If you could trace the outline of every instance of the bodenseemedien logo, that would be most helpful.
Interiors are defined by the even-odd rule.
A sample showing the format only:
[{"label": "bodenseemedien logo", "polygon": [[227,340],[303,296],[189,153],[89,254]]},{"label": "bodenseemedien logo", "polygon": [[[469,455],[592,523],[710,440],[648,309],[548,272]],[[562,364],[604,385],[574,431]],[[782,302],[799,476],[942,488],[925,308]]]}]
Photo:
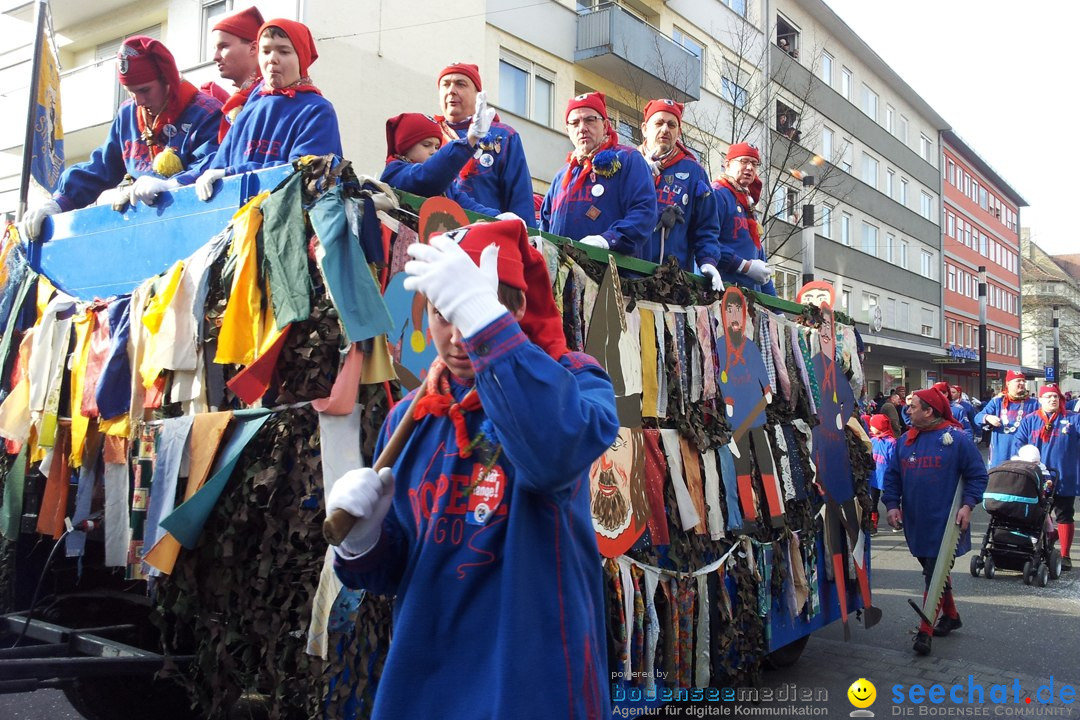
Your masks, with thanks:
[{"label": "bodenseemedien logo", "polygon": [[874,712],[868,709],[873,704],[876,699],[876,689],[872,682],[865,678],[858,678],[848,689],[847,694],[849,701],[856,709],[848,714],[852,717],[874,717]]}]

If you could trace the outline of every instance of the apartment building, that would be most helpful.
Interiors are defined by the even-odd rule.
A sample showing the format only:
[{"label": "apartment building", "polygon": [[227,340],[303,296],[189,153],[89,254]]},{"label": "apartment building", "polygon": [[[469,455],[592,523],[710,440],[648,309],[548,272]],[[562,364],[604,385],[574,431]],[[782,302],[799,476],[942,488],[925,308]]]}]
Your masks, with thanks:
[{"label": "apartment building", "polygon": [[[869,396],[896,386],[924,387],[941,378],[937,359],[943,358],[940,133],[949,125],[821,0],[778,0],[769,19],[770,73],[777,91],[771,107],[775,113],[773,158],[808,158],[810,163],[794,169],[817,176],[812,202],[815,207],[817,277],[834,283],[838,306],[857,323],[868,346],[864,362]],[[790,242],[777,253],[784,258],[782,273],[799,273],[802,245]],[[783,215],[785,198],[807,194],[794,180],[775,194],[773,213]],[[784,234],[782,222],[774,224],[771,241]],[[789,130],[795,115],[795,133]]]},{"label": "apartment building", "polygon": [[1058,358],[1060,374],[1059,383],[1064,391],[1080,392],[1080,254],[1050,255],[1029,238],[1028,228],[1021,230],[1021,266],[1023,303],[1022,310],[1022,357],[1024,367],[1041,379],[1045,374],[1045,368],[1053,366],[1054,350],[1053,320],[1056,311],[1059,328]]},{"label": "apartment building", "polygon": [[978,388],[979,332],[979,296],[980,268],[985,268],[987,315],[987,383],[995,391],[1000,391],[1006,371],[1020,366],[1022,301],[1021,297],[1019,208],[1028,206],[1023,198],[966,143],[954,131],[942,132],[944,200],[943,234],[944,260],[945,347],[952,362],[941,367],[945,379],[964,388],[971,395],[987,395],[986,388]]}]

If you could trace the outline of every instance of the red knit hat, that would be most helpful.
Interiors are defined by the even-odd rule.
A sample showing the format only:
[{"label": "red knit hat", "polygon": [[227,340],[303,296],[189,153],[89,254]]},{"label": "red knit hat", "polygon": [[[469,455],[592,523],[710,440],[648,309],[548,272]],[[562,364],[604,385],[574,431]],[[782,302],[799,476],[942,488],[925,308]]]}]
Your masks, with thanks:
[{"label": "red knit hat", "polygon": [[951,408],[949,403],[941,392],[934,388],[917,390],[914,395],[941,414],[948,422],[955,422],[951,412]]},{"label": "red knit hat", "polygon": [[544,256],[531,245],[524,225],[518,219],[468,225],[453,232],[459,244],[478,265],[482,250],[492,244],[499,246],[498,269],[500,281],[525,292],[526,298],[525,314],[519,323],[529,338],[557,360],[567,353],[562,317],[555,303],[551,288],[551,282]]},{"label": "red knit hat", "polygon": [[568,103],[564,117],[564,122],[567,118],[572,110],[580,108],[589,108],[594,110],[602,116],[604,120],[608,120],[605,95],[600,92],[589,92],[572,98]]},{"label": "red knit hat", "polygon": [[118,51],[118,72],[119,82],[126,87],[143,84],[161,79],[169,86],[172,92],[178,92],[180,80],[179,72],[173,55],[160,41],[146,36],[131,36],[125,40]]},{"label": "red knit hat", "polygon": [[654,99],[649,101],[645,107],[643,113],[643,119],[646,123],[652,115],[661,111],[673,114],[681,126],[684,105],[669,99]]},{"label": "red knit hat", "polygon": [[478,66],[474,64],[459,63],[455,63],[446,67],[439,73],[437,82],[441,83],[442,78],[449,74],[455,73],[464,75],[472,81],[477,91],[483,90]]},{"label": "red knit hat", "polygon": [[1026,377],[1021,371],[1010,370],[1006,372],[1005,381],[1007,383],[1016,379],[1025,379],[1026,381]]},{"label": "red knit hat", "polygon": [[894,432],[890,419],[885,414],[873,414],[870,418],[868,423],[871,428],[884,435],[893,436]]},{"label": "red knit hat", "polygon": [[263,24],[264,20],[258,9],[253,6],[243,11],[228,16],[219,21],[213,26],[211,30],[227,32],[247,42],[253,42],[258,38],[260,29]]},{"label": "red knit hat", "polygon": [[290,19],[276,18],[265,22],[258,30],[258,37],[268,28],[275,27],[285,32],[296,51],[300,67],[299,68],[301,77],[307,77],[309,67],[319,56],[312,36],[308,27],[302,23]]},{"label": "red knit hat", "polygon": [[442,133],[438,124],[429,116],[418,113],[403,113],[391,118],[386,121],[386,129],[387,151],[388,156],[403,155],[414,145],[430,137],[439,138],[441,148],[442,140]]},{"label": "red knit hat", "polygon": [[746,142],[742,142],[730,146],[726,156],[728,161],[738,158],[745,157],[750,157],[760,162],[760,153],[757,147]]},{"label": "red knit hat", "polygon": [[1045,395],[1053,394],[1058,396],[1060,400],[1064,400],[1064,396],[1056,384],[1046,384],[1041,387],[1039,393],[1039,399]]},{"label": "red knit hat", "polygon": [[947,400],[950,395],[950,386],[946,381],[941,381],[933,384],[932,388],[943,395]]}]

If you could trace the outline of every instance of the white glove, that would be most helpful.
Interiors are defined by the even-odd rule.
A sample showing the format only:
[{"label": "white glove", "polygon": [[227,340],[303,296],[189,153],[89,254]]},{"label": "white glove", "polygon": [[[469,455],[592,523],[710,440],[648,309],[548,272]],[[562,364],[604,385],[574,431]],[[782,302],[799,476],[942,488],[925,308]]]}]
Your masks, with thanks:
[{"label": "white glove", "polygon": [[214,185],[216,181],[222,179],[226,173],[224,169],[208,169],[199,176],[195,183],[198,198],[204,202],[209,200],[214,195]]},{"label": "white glove", "polygon": [[716,267],[711,264],[702,264],[700,268],[702,275],[711,279],[711,286],[714,291],[719,291],[723,290],[723,281]]},{"label": "white glove", "polygon": [[51,198],[41,205],[27,211],[21,222],[22,226],[20,234],[32,241],[38,240],[40,234],[41,226],[45,217],[61,213],[62,210],[56,201]]},{"label": "white glove", "polygon": [[370,468],[361,468],[348,471],[334,483],[326,502],[326,511],[328,515],[336,509],[342,509],[356,518],[355,524],[336,550],[344,559],[354,559],[367,553],[375,546],[381,536],[382,524],[392,504],[394,481],[392,469],[388,467],[377,472]]},{"label": "white glove", "polygon": [[470,257],[450,236],[441,234],[431,237],[429,244],[413,243],[406,250],[414,259],[407,262],[403,268],[409,276],[404,282],[404,289],[423,293],[445,319],[459,330],[463,337],[469,337],[508,311],[498,300],[498,247],[494,244],[482,250],[479,268]]},{"label": "white glove", "polygon": [[601,248],[605,250],[609,250],[610,246],[607,239],[600,235],[589,235],[580,239],[578,242],[584,245]]},{"label": "white glove", "polygon": [[135,205],[139,200],[149,206],[154,204],[157,196],[162,192],[174,190],[179,187],[179,182],[174,178],[164,179],[148,175],[143,175],[136,179],[134,183],[129,187],[130,204]]},{"label": "white glove", "polygon": [[501,220],[515,220],[521,222],[526,229],[526,234],[528,231],[528,227],[524,220],[514,212],[506,211],[507,212],[502,212],[496,215],[494,219]]},{"label": "white glove", "polygon": [[486,91],[481,91],[477,94],[475,109],[473,116],[466,135],[470,145],[475,145],[475,143],[488,134],[496,113],[494,108],[488,108],[486,97]]},{"label": "white glove", "polygon": [[739,272],[746,275],[757,284],[765,284],[773,274],[773,269],[765,262],[759,259],[745,260],[740,267]]}]

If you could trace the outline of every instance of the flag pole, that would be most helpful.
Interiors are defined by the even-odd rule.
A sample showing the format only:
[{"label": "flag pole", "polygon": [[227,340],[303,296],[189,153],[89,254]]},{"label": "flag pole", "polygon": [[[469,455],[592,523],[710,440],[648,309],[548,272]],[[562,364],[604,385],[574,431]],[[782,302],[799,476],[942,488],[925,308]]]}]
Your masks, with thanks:
[{"label": "flag pole", "polygon": [[32,60],[26,125],[23,148],[17,214],[17,220],[21,220],[26,211],[33,151],[34,125],[36,114],[39,79],[44,43],[44,36],[45,14],[47,0],[36,0],[35,19],[35,40]]}]

